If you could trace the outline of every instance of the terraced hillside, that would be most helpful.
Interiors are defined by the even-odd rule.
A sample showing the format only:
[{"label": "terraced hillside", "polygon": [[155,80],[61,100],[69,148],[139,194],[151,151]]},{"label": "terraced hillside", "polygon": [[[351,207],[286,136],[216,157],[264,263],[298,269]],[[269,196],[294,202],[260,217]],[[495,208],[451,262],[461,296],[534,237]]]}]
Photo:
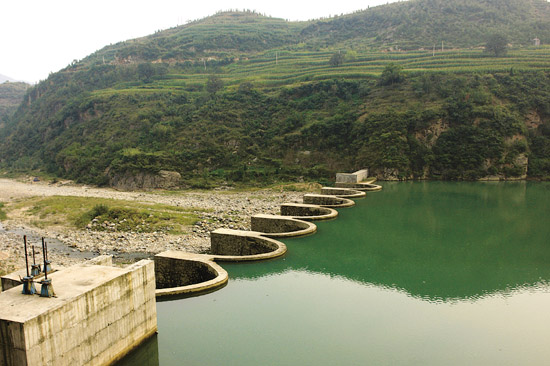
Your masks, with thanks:
[{"label": "terraced hillside", "polygon": [[[39,170],[85,182],[108,184],[129,177],[169,170],[182,174],[184,185],[203,186],[225,182],[267,183],[279,179],[328,179],[336,170],[354,170],[365,167],[384,179],[433,178],[437,179],[542,178],[550,176],[550,47],[532,47],[530,36],[522,43],[512,43],[504,57],[495,57],[477,47],[448,49],[434,48],[403,51],[376,37],[349,35],[334,24],[359,17],[386,17],[387,23],[411,7],[463,23],[493,14],[492,27],[513,41],[526,29],[544,34],[545,26],[536,20],[547,11],[547,2],[504,0],[512,13],[524,20],[522,28],[502,18],[502,2],[459,0],[450,7],[440,0],[410,0],[318,22],[291,23],[251,13],[224,13],[147,37],[110,46],[54,74],[29,91],[24,103],[7,125],[0,129],[0,166],[12,170]],[[330,32],[320,31],[316,37],[310,27],[319,23],[335,25]],[[469,47],[485,43],[481,36],[470,39]],[[416,27],[428,27],[418,18]],[[380,25],[379,34],[389,31]]]}]

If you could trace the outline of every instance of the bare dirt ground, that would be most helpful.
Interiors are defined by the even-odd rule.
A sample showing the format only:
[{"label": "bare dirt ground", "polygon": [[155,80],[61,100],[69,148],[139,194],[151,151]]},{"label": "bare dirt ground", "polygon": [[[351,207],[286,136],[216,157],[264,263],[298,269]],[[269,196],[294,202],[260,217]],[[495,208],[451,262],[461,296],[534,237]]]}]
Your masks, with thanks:
[{"label": "bare dirt ground", "polygon": [[[39,246],[41,237],[49,238],[52,243],[49,252],[52,263],[65,266],[77,263],[99,254],[111,254],[129,261],[140,253],[145,256],[168,250],[181,250],[191,252],[204,252],[210,248],[209,232],[220,227],[239,229],[249,229],[250,216],[261,213],[278,214],[281,202],[301,202],[303,193],[269,189],[242,192],[229,190],[165,192],[127,192],[106,188],[98,188],[64,182],[54,184],[43,182],[36,182],[7,179],[0,179],[0,201],[6,205],[9,218],[0,223],[0,273],[24,268],[23,234],[28,234],[30,243]],[[203,209],[208,211],[199,213],[200,221],[191,228],[190,234],[180,235],[171,235],[164,233],[102,232],[59,226],[43,229],[32,226],[31,222],[37,219],[16,211],[9,211],[10,204],[19,200],[37,196],[65,196],[96,197],[150,203],[159,203],[173,206]]]}]

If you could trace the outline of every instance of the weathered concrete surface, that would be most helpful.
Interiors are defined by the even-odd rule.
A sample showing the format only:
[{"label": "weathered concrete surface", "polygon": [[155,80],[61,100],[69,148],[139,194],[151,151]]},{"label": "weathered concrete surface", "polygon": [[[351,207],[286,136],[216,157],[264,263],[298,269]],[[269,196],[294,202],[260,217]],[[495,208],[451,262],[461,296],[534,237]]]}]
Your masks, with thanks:
[{"label": "weathered concrete surface", "polygon": [[358,183],[363,181],[367,179],[368,175],[368,169],[364,169],[353,173],[337,173],[336,176],[336,183]]},{"label": "weathered concrete surface", "polygon": [[290,216],[297,219],[311,221],[332,219],[338,216],[338,212],[331,208],[308,204],[290,203],[285,203],[280,206],[281,215],[286,216]]},{"label": "weathered concrete surface", "polygon": [[326,187],[322,187],[321,190],[321,194],[324,195],[332,195],[337,196],[343,198],[358,198],[365,197],[366,193],[361,191],[355,190],[348,188]]},{"label": "weathered concrete surface", "polygon": [[303,197],[303,202],[306,204],[313,204],[325,207],[335,208],[338,207],[350,207],[355,205],[354,201],[346,198],[342,198],[337,196],[317,194],[305,194]]},{"label": "weathered concrete surface", "polygon": [[0,278],[2,292],[18,286],[23,284],[22,283],[20,279],[26,276],[27,274],[25,269],[21,270],[19,270],[5,275]]},{"label": "weathered concrete surface", "polygon": [[[20,279],[26,276],[26,269],[22,269],[5,275],[0,278],[2,291],[5,291],[12,288],[18,286],[23,284]],[[109,266],[113,265],[112,259],[112,255],[100,255],[100,256],[93,258],[86,262],[88,264]],[[58,266],[54,263],[52,263],[52,271],[48,275],[52,274],[58,271],[63,269],[63,267]],[[44,277],[44,273],[42,272],[37,276],[35,276],[35,282],[40,281]]]},{"label": "weathered concrete surface", "polygon": [[195,254],[178,251],[168,251],[158,254],[154,257],[155,265],[155,274],[157,286],[156,291],[156,297],[162,296],[193,293],[211,290],[225,285],[228,280],[228,274],[222,267],[215,263],[210,255]]},{"label": "weathered concrete surface", "polygon": [[19,287],[0,293],[0,366],[53,365],[107,365],[120,358],[157,330],[154,269],[154,262],[145,260],[125,268],[121,268],[91,265],[74,266],[50,275],[57,298],[42,298],[38,296],[22,295]]},{"label": "weathered concrete surface", "polygon": [[[27,276],[26,269],[22,269],[5,275],[0,278],[1,285],[2,291],[5,291],[12,288],[22,285],[21,278]],[[64,268],[63,267],[55,266],[55,264],[52,264],[52,269],[51,274],[52,274]],[[42,272],[37,276],[35,276],[35,281],[40,281],[44,277],[44,273]],[[29,267],[29,273],[30,271],[30,265]],[[50,275],[50,272],[47,274]]]},{"label": "weathered concrete surface", "polygon": [[286,246],[281,242],[270,238],[263,237],[260,232],[225,229],[217,229],[211,233],[211,253],[215,261],[249,261],[273,258],[283,255],[287,250]]},{"label": "weathered concrete surface", "polygon": [[113,264],[113,256],[111,255],[101,255],[87,261],[86,263],[89,264],[107,266],[112,266]]},{"label": "weathered concrete surface", "polygon": [[251,217],[251,230],[254,231],[261,232],[263,236],[274,237],[292,237],[310,234],[315,232],[317,228],[314,224],[306,221],[295,219],[287,216],[275,215],[259,214]]}]

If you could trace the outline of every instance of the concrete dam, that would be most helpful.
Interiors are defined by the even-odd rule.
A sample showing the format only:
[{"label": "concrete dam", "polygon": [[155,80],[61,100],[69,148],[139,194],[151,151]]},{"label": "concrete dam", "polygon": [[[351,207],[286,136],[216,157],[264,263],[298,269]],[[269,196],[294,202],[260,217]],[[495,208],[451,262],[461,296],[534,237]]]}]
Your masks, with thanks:
[{"label": "concrete dam", "polygon": [[219,263],[234,262],[259,261],[283,256],[287,251],[286,245],[277,239],[314,234],[317,228],[313,221],[334,219],[339,215],[336,209],[354,206],[354,198],[364,197],[368,191],[375,191],[383,188],[366,179],[367,171],[337,176],[336,187],[323,187],[320,194],[304,194],[303,203],[285,203],[280,206],[280,215],[256,215],[251,218],[251,231],[220,229],[211,232],[211,248],[208,254],[196,254],[178,251],[168,251],[155,255],[154,260],[143,260],[125,268],[113,267],[111,257],[99,257],[85,264],[57,270],[48,275],[55,287],[56,297],[46,297],[23,295],[21,282],[18,278],[21,272],[3,277],[0,298],[0,366],[39,365],[57,364],[62,365],[108,365],[120,359],[157,331],[155,298],[163,296],[190,295],[217,290],[227,284],[229,275]]}]

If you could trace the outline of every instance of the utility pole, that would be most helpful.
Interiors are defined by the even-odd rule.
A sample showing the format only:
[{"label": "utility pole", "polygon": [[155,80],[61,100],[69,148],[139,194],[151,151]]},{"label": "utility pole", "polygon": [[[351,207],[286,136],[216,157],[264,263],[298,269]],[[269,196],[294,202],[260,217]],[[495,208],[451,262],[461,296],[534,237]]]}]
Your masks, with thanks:
[{"label": "utility pole", "polygon": [[435,57],[435,43],[433,46],[433,57]]},{"label": "utility pole", "polygon": [[444,50],[444,41],[442,41],[442,44],[441,49],[443,53]]}]

